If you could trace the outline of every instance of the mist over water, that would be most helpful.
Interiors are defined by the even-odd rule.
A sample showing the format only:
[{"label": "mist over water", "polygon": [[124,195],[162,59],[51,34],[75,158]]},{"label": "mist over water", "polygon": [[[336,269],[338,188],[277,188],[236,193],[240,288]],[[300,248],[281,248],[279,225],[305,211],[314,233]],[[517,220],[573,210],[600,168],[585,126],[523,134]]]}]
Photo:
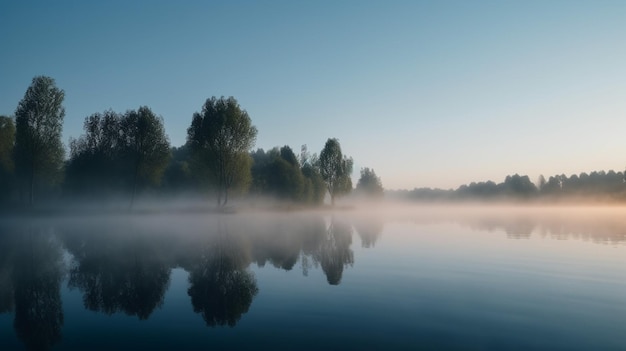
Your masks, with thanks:
[{"label": "mist over water", "polygon": [[169,210],[148,205],[133,212],[117,211],[70,213],[44,213],[0,218],[0,344],[10,349],[198,349],[203,348],[256,349],[260,347],[318,349],[417,349],[478,349],[551,350],[624,349],[626,313],[626,211],[623,207],[469,206],[413,206],[382,204],[352,204],[336,210],[278,211],[274,207],[242,206],[228,213],[201,210],[192,205],[169,203]]}]

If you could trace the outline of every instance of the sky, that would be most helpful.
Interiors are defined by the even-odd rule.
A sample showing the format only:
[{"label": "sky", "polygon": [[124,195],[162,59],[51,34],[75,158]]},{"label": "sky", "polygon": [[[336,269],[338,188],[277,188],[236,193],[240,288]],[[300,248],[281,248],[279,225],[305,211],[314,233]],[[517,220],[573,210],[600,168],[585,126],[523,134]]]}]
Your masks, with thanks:
[{"label": "sky", "polygon": [[0,114],[12,115],[34,76],[49,75],[65,93],[63,143],[82,135],[84,117],[109,109],[120,112],[146,105],[162,117],[172,146],[183,146],[193,113],[199,111],[210,96],[234,96],[259,130],[255,149],[289,145],[297,154],[304,143],[310,151],[319,153],[328,138],[339,138],[343,153],[355,159],[354,183],[362,166],[373,168],[387,189],[412,189],[418,187],[454,188],[475,181],[503,181],[508,174],[528,175],[534,182],[538,177],[604,170],[624,171],[626,162],[626,1],[559,0],[539,1],[416,1],[242,1],[6,1],[0,2]]}]

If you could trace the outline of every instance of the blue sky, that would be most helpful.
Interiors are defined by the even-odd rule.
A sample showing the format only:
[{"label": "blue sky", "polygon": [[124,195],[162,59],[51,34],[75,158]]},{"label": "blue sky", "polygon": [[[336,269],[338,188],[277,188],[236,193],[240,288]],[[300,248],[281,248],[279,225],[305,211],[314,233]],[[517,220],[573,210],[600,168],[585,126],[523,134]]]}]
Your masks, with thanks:
[{"label": "blue sky", "polygon": [[451,188],[473,181],[502,181],[507,174],[520,173],[532,177],[615,169],[620,172],[626,165],[626,1],[441,1],[99,1],[17,1],[0,3],[0,114],[12,115],[34,75],[50,75],[66,93],[65,106],[64,142],[81,135],[84,117],[110,108],[120,112],[146,105],[163,117],[172,146],[182,146],[193,113],[211,96],[235,96],[259,130],[256,147],[291,146],[296,152],[306,143],[310,151],[319,152],[328,137],[339,138],[344,152],[354,158],[357,174],[360,167],[373,167],[386,188],[442,187]]}]

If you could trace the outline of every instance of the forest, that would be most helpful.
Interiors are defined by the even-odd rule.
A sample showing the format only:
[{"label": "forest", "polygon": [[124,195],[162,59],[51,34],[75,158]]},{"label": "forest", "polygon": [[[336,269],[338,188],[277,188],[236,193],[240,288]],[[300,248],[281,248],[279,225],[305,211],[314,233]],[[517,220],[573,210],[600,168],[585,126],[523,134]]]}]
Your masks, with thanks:
[{"label": "forest", "polygon": [[[18,104],[14,117],[0,116],[0,203],[6,208],[15,206],[30,207],[42,202],[73,200],[101,201],[125,199],[131,209],[137,198],[144,196],[200,196],[215,198],[218,208],[226,207],[232,197],[270,198],[304,206],[320,206],[327,197],[333,206],[336,198],[352,193],[353,159],[342,153],[340,142],[335,138],[328,138],[322,152],[311,154],[303,144],[297,156],[290,146],[275,147],[269,150],[253,149],[256,140],[257,130],[246,110],[242,108],[234,97],[209,97],[200,110],[191,116],[186,143],[179,147],[171,146],[163,124],[163,119],[145,105],[122,113],[110,110],[94,113],[84,119],[84,133],[77,138],[69,138],[69,156],[61,140],[65,110],[63,106],[65,92],[56,86],[54,79],[46,76],[36,76],[32,81],[23,98]],[[363,168],[355,190],[362,195],[374,198],[382,198],[383,188],[380,179],[371,168]]]},{"label": "forest", "polygon": [[387,191],[387,196],[399,199],[417,201],[464,201],[468,200],[489,201],[500,201],[498,200],[533,202],[537,201],[546,202],[563,202],[567,201],[586,202],[613,202],[626,201],[626,185],[624,172],[616,172],[611,170],[607,171],[595,171],[588,173],[572,174],[568,178],[565,174],[550,176],[547,181],[542,174],[534,184],[527,175],[522,176],[517,174],[507,176],[503,182],[497,184],[493,181],[479,182],[473,182],[468,185],[462,185],[456,189],[420,188],[409,190]]},{"label": "forest", "polygon": [[250,199],[272,199],[301,206],[312,207],[323,205],[327,201],[333,206],[337,197],[348,196],[378,200],[386,198],[414,201],[510,201],[626,201],[625,172],[603,171],[566,175],[541,176],[534,182],[526,175],[508,175],[501,184],[493,181],[473,182],[455,189],[417,188],[410,190],[384,190],[381,180],[371,168],[362,168],[355,188],[352,183],[353,159],[343,154],[339,140],[329,137],[320,153],[311,153],[304,144],[297,153],[289,145],[277,146],[269,150],[254,149],[257,130],[246,110],[242,108],[234,97],[209,97],[200,110],[191,116],[186,143],[180,146],[171,146],[163,124],[163,119],[146,106],[124,112],[108,110],[94,113],[84,119],[83,134],[76,138],[70,138],[68,155],[61,139],[65,111],[63,105],[65,94],[50,77],[36,76],[12,116],[0,116],[0,205],[4,208],[33,207],[37,202],[75,200],[99,201],[120,200],[132,207],[138,197],[181,196],[213,198],[218,208],[225,208],[232,197]]}]

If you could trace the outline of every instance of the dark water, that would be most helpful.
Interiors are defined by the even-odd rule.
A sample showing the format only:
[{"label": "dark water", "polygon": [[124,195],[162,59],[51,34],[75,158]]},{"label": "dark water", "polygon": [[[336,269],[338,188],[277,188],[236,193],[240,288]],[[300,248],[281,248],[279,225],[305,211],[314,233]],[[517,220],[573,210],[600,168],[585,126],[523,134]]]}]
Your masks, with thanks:
[{"label": "dark water", "polygon": [[473,210],[414,208],[397,211],[268,214],[252,213],[221,215],[167,214],[18,218],[0,220],[0,350],[18,350],[259,349],[363,350],[368,349],[497,350],[626,350],[626,209],[509,210],[489,209]]}]

